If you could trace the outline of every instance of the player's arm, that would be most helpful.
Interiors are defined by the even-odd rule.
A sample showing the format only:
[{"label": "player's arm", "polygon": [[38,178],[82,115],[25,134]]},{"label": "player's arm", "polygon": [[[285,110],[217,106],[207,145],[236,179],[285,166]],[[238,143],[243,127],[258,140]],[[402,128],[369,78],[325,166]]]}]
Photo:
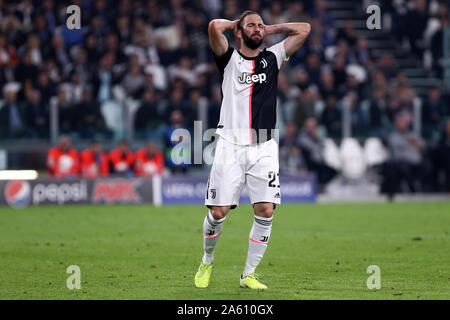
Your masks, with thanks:
[{"label": "player's arm", "polygon": [[266,35],[275,34],[284,34],[289,36],[284,40],[284,45],[287,58],[290,56],[300,48],[306,40],[310,32],[311,28],[310,23],[283,23],[285,24],[267,25],[265,27],[265,31]]},{"label": "player's arm", "polygon": [[228,49],[229,45],[227,39],[223,33],[227,30],[233,30],[234,33],[236,33],[238,20],[232,21],[224,19],[215,19],[210,22],[208,28],[209,39],[211,47],[216,56],[220,57],[226,53]]}]

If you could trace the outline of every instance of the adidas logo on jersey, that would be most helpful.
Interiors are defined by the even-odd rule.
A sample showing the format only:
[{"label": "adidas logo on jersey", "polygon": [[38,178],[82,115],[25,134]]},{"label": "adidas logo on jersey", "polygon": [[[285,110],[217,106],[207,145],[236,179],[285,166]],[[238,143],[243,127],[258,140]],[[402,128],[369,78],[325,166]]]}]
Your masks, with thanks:
[{"label": "adidas logo on jersey", "polygon": [[255,74],[250,74],[245,72],[241,74],[241,75],[238,79],[239,83],[244,84],[258,83],[261,83],[266,82],[267,77],[265,73]]}]

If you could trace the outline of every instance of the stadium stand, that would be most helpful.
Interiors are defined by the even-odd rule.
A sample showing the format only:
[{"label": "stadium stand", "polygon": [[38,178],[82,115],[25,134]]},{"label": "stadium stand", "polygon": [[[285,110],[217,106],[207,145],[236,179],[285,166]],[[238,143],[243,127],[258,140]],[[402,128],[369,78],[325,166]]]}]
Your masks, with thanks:
[{"label": "stadium stand", "polygon": [[[346,138],[365,148],[368,166],[392,164],[393,154],[382,156],[375,150],[389,150],[392,136],[396,131],[396,119],[399,114],[407,114],[411,119],[406,129],[423,139],[418,166],[423,168],[423,178],[416,185],[402,191],[411,192],[418,189],[424,192],[449,191],[448,153],[450,105],[448,88],[444,80],[444,29],[449,26],[450,2],[445,0],[420,0],[378,1],[383,15],[381,30],[369,30],[366,25],[368,1],[334,0],[299,1],[237,0],[117,1],[117,5],[111,5],[105,0],[56,1],[54,0],[0,1],[0,148],[8,154],[6,168],[31,168],[46,172],[46,151],[56,145],[61,135],[69,136],[78,152],[87,148],[93,140],[99,141],[108,153],[122,140],[127,140],[134,151],[144,147],[152,139],[166,156],[165,165],[174,173],[188,174],[196,170],[207,170],[206,166],[175,167],[168,157],[173,146],[168,135],[179,126],[193,132],[193,121],[198,120],[207,125],[202,129],[214,128],[218,120],[220,101],[220,80],[208,42],[207,25],[210,20],[218,17],[234,19],[246,8],[260,12],[266,24],[307,20],[312,26],[311,34],[305,45],[281,68],[278,99],[280,142],[288,130],[296,135],[295,139],[290,138],[285,151],[286,170],[296,172],[310,171],[319,175],[321,184],[327,182],[346,165],[341,159],[329,159],[345,152],[339,149]],[[322,145],[320,151],[323,164],[311,162],[302,135],[309,118],[315,118]],[[68,30],[66,7],[72,4],[80,5],[81,13],[81,30]],[[380,170],[383,185],[387,185],[392,166]],[[265,45],[270,45],[280,40],[279,36],[270,36]],[[287,165],[293,155],[297,164],[293,168]]]}]

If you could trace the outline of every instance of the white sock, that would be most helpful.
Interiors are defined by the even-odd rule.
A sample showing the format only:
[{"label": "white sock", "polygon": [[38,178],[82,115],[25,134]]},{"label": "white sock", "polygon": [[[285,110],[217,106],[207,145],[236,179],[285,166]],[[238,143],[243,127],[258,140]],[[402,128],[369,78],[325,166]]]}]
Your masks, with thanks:
[{"label": "white sock", "polygon": [[266,218],[260,217],[255,215],[255,219],[250,233],[248,253],[247,257],[246,264],[242,277],[245,277],[250,274],[253,273],[264,255],[270,236],[272,224],[272,218]]},{"label": "white sock", "polygon": [[203,226],[204,244],[204,254],[201,262],[211,264],[214,262],[214,250],[216,246],[219,237],[222,232],[223,224],[225,217],[221,219],[217,220],[213,217],[209,210],[204,220]]}]

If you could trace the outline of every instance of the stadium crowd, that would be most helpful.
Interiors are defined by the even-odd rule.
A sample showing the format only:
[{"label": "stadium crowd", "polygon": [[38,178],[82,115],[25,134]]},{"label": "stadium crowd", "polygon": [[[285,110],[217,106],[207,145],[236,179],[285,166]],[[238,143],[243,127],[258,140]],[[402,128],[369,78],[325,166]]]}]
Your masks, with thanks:
[{"label": "stadium crowd", "polygon": [[[2,0],[0,4],[0,93],[4,105],[0,110],[0,139],[48,139],[50,135],[50,104],[57,105],[59,132],[75,139],[114,139],[114,133],[107,125],[101,107],[105,101],[127,98],[140,101],[133,122],[136,139],[157,138],[165,150],[170,148],[170,134],[176,128],[183,127],[192,130],[194,120],[200,119],[200,103],[206,103],[207,111],[204,128],[216,126],[219,117],[221,97],[220,80],[208,42],[208,21],[218,17],[235,20],[244,8],[259,12],[266,24],[305,20],[313,26],[309,39],[281,70],[279,75],[278,124],[281,134],[280,169],[282,173],[301,174],[310,170],[318,173],[321,184],[328,181],[337,173],[323,162],[323,137],[339,140],[342,134],[342,112],[345,107],[350,108],[352,136],[359,138],[379,137],[391,152],[391,164],[384,169],[385,176],[408,182],[410,190],[450,190],[449,147],[450,140],[449,103],[440,86],[432,87],[426,95],[417,95],[391,54],[375,58],[368,45],[368,39],[357,35],[351,21],[339,28],[327,8],[327,1],[209,0],[145,0],[141,1],[121,0],[112,5],[105,0],[40,1],[24,0],[20,1]],[[432,75],[442,77],[442,34],[449,21],[450,7],[448,1],[405,0],[396,2],[380,1],[383,12],[392,15],[392,35],[399,43],[408,42],[406,54],[415,55],[421,62],[424,49],[424,31],[431,17],[439,21],[439,26],[431,37]],[[81,29],[69,30],[66,25],[66,7],[72,4],[78,5],[82,11]],[[422,131],[420,137],[415,137],[411,130],[414,99],[422,101]],[[92,155],[99,145],[94,144],[91,150],[80,154],[88,163],[107,161]],[[269,46],[281,40],[277,34],[266,39],[265,45]],[[418,168],[423,173],[419,182],[413,182]],[[100,165],[100,174],[111,166]],[[230,31],[226,36],[236,46]],[[114,154],[109,152],[109,161],[113,164]],[[76,169],[79,174],[84,170],[82,165]]]}]

